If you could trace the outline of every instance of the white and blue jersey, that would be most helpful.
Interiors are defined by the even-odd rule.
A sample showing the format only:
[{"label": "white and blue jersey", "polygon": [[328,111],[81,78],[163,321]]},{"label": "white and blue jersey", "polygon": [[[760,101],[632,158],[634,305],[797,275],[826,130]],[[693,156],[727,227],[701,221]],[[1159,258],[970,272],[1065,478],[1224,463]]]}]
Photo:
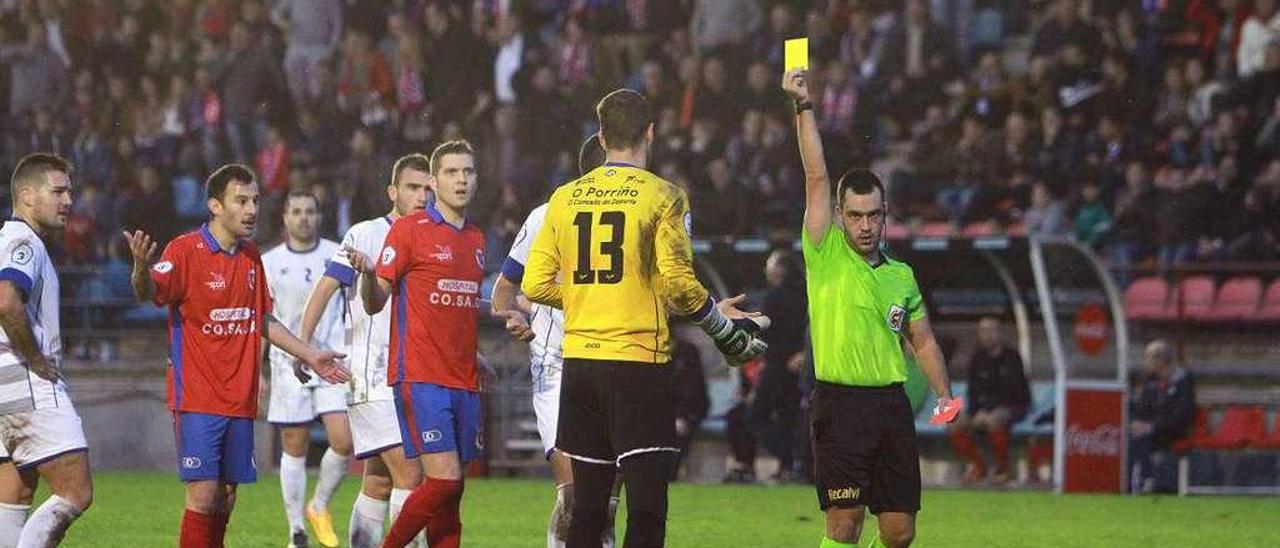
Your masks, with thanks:
[{"label": "white and blue jersey", "polygon": [[[530,343],[531,374],[533,379],[533,389],[535,393],[558,389],[559,379],[563,364],[564,314],[562,310],[533,302],[529,321],[534,338]],[[548,206],[544,204],[531,211],[521,228],[502,267],[502,276],[517,285],[521,283],[533,240],[542,227]]]},{"label": "white and blue jersey", "polygon": [[[387,384],[387,364],[391,325],[391,304],[389,299],[381,311],[374,315],[367,314],[360,299],[360,292],[357,286],[358,276],[345,252],[339,247],[332,256],[323,274],[336,280],[345,288],[348,301],[344,307],[348,314],[349,327],[346,331],[349,352],[348,363],[352,372],[350,403],[357,404],[372,401],[389,401],[393,400],[391,388]],[[380,255],[387,235],[392,225],[392,218],[384,216],[360,222],[350,228],[344,236],[342,246],[349,246],[375,261]]]},{"label": "white and blue jersey", "polygon": [[[544,446],[544,454],[549,457],[555,448],[560,395],[560,385],[563,365],[564,314],[562,310],[533,302],[529,321],[534,337],[530,344],[530,369],[532,381],[532,401],[540,438]],[[518,286],[521,282],[533,241],[542,227],[548,206],[544,204],[531,211],[521,228],[502,267],[502,276]]]},{"label": "white and blue jersey", "polygon": [[[273,315],[293,333],[299,333],[303,313],[308,299],[316,284],[326,271],[327,265],[340,248],[337,242],[321,238],[310,250],[292,250],[287,243],[280,244],[263,255],[262,259],[273,302]],[[327,305],[311,339],[322,347],[344,353],[346,349],[343,324],[343,307],[347,304],[336,294]],[[280,367],[292,371],[293,356],[272,345],[270,352],[272,368]],[[309,384],[314,385],[324,382],[314,376]]]},{"label": "white and blue jersey", "polygon": [[[39,352],[49,361],[60,367],[62,355],[59,303],[59,278],[41,238],[27,223],[19,219],[8,219],[0,229],[0,281],[8,281],[16,286],[24,299],[26,316]],[[0,415],[12,414],[71,405],[65,381],[51,381],[43,379],[28,370],[24,359],[9,344],[9,335],[0,329]]]}]

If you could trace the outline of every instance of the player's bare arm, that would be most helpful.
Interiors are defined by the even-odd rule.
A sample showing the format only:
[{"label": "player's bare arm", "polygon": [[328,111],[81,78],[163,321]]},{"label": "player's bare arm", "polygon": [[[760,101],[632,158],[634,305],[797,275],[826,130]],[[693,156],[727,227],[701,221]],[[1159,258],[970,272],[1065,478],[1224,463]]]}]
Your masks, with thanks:
[{"label": "player's bare arm", "polygon": [[390,296],[392,291],[392,285],[390,281],[380,278],[376,275],[374,263],[368,256],[349,246],[344,245],[343,249],[350,261],[352,268],[358,272],[363,282],[360,286],[360,297],[367,314],[374,315],[382,310]]},{"label": "player's bare arm", "polygon": [[153,299],[156,289],[154,281],[151,277],[149,270],[158,245],[144,232],[140,230],[131,233],[126,231],[123,234],[128,244],[133,260],[133,266],[131,276],[131,282],[137,301],[143,303],[149,302]]},{"label": "player's bare arm", "polygon": [[280,349],[301,360],[313,371],[327,382],[334,384],[346,382],[350,379],[350,371],[340,363],[346,355],[330,350],[314,348],[297,337],[272,315],[267,315],[265,334],[267,340]]},{"label": "player's bare arm", "polygon": [[927,318],[907,322],[908,341],[916,357],[922,372],[939,401],[950,400],[952,396],[949,379],[943,355],[934,335],[930,324]]},{"label": "player's bare arm", "polygon": [[[341,283],[329,276],[322,276],[310,294],[304,307],[298,338],[309,343],[312,339],[318,324],[333,296],[340,289]],[[304,363],[300,360],[294,360],[293,367],[295,376],[303,383],[309,382],[311,376],[305,371]]]},{"label": "player's bare arm", "polygon": [[506,319],[506,329],[513,338],[525,342],[532,340],[534,335],[524,312],[519,308],[518,303],[519,286],[500,274],[495,282],[491,295],[492,314]]},{"label": "player's bare arm", "polygon": [[28,320],[23,294],[14,281],[0,281],[0,324],[8,338],[10,347],[24,360],[28,369],[45,380],[57,381],[60,377],[56,367],[40,351]]},{"label": "player's bare arm", "polygon": [[[805,174],[806,200],[805,204],[804,225],[806,233],[815,245],[820,244],[831,224],[833,207],[831,197],[830,180],[826,165],[815,115],[811,107],[799,110],[796,121],[798,143]],[[807,75],[805,70],[792,70],[785,73],[782,84],[783,89],[798,105],[810,103],[810,99],[806,81]]]}]

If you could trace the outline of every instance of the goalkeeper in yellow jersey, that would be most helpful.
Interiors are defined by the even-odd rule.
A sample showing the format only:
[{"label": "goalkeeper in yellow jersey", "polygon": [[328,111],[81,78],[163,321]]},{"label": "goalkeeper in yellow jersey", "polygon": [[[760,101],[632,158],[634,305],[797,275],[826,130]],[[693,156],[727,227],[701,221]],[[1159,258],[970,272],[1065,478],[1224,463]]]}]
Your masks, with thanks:
[{"label": "goalkeeper in yellow jersey", "polygon": [[687,196],[683,190],[645,170],[653,134],[653,109],[644,97],[630,90],[618,90],[605,97],[597,106],[601,143],[606,152],[606,164],[559,188],[550,199],[543,227],[535,238],[521,286],[528,299],[565,311],[564,366],[556,450],[572,459],[575,503],[566,548],[599,546],[615,470],[620,470],[627,492],[628,520],[625,547],[660,547],[664,545],[668,474],[676,451],[674,379],[669,369],[671,342],[668,313],[687,318],[707,332],[730,361],[740,363],[762,354],[767,345],[756,336],[769,323],[766,317],[737,310],[741,295],[716,304],[695,277],[692,260]]}]

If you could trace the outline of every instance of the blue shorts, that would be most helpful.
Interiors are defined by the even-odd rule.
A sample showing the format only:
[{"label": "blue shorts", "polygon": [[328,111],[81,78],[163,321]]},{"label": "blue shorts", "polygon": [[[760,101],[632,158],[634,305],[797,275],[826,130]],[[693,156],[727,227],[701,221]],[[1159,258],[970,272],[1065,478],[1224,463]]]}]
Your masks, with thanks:
[{"label": "blue shorts", "polygon": [[254,419],[190,412],[176,412],[174,421],[180,479],[185,482],[206,481],[210,480],[236,484],[257,482],[257,470],[254,458]]},{"label": "blue shorts", "polygon": [[451,452],[457,452],[462,463],[477,459],[483,449],[481,404],[478,393],[431,384],[403,382],[394,387],[394,399],[406,458],[415,458],[423,454]]}]

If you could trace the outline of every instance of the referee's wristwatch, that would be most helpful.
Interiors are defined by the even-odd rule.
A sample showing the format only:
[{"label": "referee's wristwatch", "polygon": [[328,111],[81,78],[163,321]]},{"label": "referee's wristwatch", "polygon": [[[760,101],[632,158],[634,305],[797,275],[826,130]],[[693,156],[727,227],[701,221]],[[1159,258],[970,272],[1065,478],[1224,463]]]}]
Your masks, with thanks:
[{"label": "referee's wristwatch", "polygon": [[807,110],[813,110],[814,106],[812,101],[806,100],[804,101],[795,101],[794,103],[795,111],[797,115]]}]

